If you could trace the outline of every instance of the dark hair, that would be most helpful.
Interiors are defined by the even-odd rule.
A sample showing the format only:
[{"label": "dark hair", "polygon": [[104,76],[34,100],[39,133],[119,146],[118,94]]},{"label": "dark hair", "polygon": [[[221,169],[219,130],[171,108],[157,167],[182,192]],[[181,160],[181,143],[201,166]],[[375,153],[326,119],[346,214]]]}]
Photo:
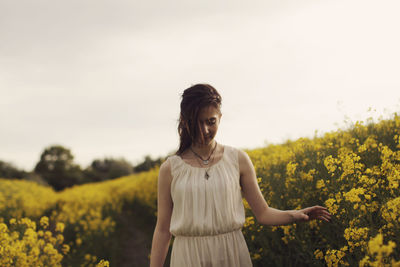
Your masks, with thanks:
[{"label": "dark hair", "polygon": [[203,108],[211,105],[215,106],[219,110],[220,110],[222,98],[215,88],[208,84],[196,84],[184,90],[182,96],[182,100],[180,106],[180,114],[178,126],[178,131],[180,138],[180,143],[179,148],[176,154],[180,155],[184,151],[191,146],[192,143],[198,135],[200,131],[200,126],[198,120],[199,111]]}]

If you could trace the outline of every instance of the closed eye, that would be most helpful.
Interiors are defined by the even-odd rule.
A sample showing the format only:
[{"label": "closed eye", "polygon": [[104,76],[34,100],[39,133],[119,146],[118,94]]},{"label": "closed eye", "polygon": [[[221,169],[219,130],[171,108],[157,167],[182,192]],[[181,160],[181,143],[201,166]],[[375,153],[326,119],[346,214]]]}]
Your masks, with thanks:
[{"label": "closed eye", "polygon": [[214,119],[210,120],[209,120],[206,122],[210,125],[212,125],[216,123],[216,120]]}]

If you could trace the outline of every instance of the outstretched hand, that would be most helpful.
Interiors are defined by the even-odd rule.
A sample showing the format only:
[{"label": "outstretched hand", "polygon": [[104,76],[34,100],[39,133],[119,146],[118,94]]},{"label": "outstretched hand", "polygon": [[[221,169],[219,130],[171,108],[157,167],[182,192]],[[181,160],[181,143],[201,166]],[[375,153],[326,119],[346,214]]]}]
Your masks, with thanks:
[{"label": "outstretched hand", "polygon": [[331,218],[331,214],[327,211],[327,208],[320,206],[311,206],[313,207],[309,207],[299,210],[295,210],[293,215],[296,222],[297,221],[309,221],[314,219],[318,219],[323,220],[329,222]]}]

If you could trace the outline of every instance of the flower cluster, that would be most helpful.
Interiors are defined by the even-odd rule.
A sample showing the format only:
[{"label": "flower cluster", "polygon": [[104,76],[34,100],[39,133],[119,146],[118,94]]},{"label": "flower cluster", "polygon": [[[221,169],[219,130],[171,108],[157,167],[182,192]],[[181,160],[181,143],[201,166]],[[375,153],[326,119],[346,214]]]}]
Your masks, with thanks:
[{"label": "flower cluster", "polygon": [[69,246],[63,243],[64,239],[62,233],[63,227],[61,221],[55,231],[51,231],[49,228],[49,221],[48,217],[42,217],[40,220],[40,227],[37,229],[36,223],[28,218],[14,219],[10,219],[8,225],[5,223],[0,223],[0,266],[24,266],[28,267],[33,266],[61,266],[62,257],[69,252]]},{"label": "flower cluster", "polygon": [[[59,247],[60,252],[68,252],[62,257],[54,252],[49,245],[44,247],[48,253],[53,253],[51,264],[42,266],[57,266],[56,259],[68,265],[82,264],[86,266],[95,266],[98,258],[111,254],[110,250],[113,234],[124,205],[130,205],[134,202],[139,202],[148,209],[150,213],[156,215],[156,205],[158,168],[148,172],[103,182],[73,187],[57,193],[48,187],[38,185],[32,182],[26,181],[0,179],[0,218],[0,222],[4,230],[7,222],[12,225],[19,220],[36,220],[39,226],[48,229],[53,221],[52,229],[58,235],[50,237],[51,231],[38,230],[37,234],[38,238],[42,236],[54,246],[53,241],[64,242],[64,246]],[[21,246],[15,240],[1,243],[0,260],[8,260],[12,255],[3,251],[21,251]],[[108,262],[103,260],[100,266],[107,266]],[[50,215],[47,217],[39,217],[45,213]],[[35,252],[30,257],[40,256]],[[8,234],[8,236],[15,237],[15,234]],[[34,264],[28,266],[41,266]],[[59,234],[64,231],[64,235]],[[29,229],[28,233],[33,232]]]},{"label": "flower cluster", "polygon": [[[257,222],[245,225],[244,231],[250,251],[257,251],[260,247],[264,248],[254,263],[261,265],[290,265],[294,262],[298,262],[300,257],[303,265],[316,266],[316,260],[320,265],[335,266],[385,266],[380,264],[390,264],[399,262],[400,256],[398,249],[400,242],[400,142],[400,117],[395,113],[392,119],[366,125],[359,121],[347,129],[328,133],[314,139],[302,138],[279,145],[272,145],[247,152],[255,165],[257,176],[263,179],[258,183],[269,206],[285,210],[317,205],[325,205],[333,216],[330,223],[319,221],[279,227],[263,227]],[[273,253],[278,247],[285,249],[285,258],[280,257],[278,253]],[[388,240],[388,246],[384,244],[374,237]],[[245,211],[249,217],[253,214],[247,206]]]}]

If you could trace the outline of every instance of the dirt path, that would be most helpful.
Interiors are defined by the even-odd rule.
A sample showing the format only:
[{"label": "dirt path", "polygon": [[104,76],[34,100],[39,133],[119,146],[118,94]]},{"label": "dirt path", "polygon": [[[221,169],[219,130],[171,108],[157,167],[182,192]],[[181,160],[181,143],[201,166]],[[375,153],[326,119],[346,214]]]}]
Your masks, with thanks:
[{"label": "dirt path", "polygon": [[[123,211],[120,218],[120,246],[121,250],[118,258],[118,262],[116,262],[115,266],[122,267],[148,267],[150,263],[149,258],[151,250],[152,238],[155,225],[155,218],[149,217],[148,212],[141,207],[135,206]],[[169,250],[164,266],[169,266],[170,251]]]},{"label": "dirt path", "polygon": [[149,266],[149,260],[148,255],[150,255],[151,245],[151,240],[149,234],[139,228],[133,223],[135,219],[130,216],[124,217],[125,228],[124,226],[125,232],[122,240],[121,249],[122,247],[121,260],[119,266],[124,267],[136,267]]}]

